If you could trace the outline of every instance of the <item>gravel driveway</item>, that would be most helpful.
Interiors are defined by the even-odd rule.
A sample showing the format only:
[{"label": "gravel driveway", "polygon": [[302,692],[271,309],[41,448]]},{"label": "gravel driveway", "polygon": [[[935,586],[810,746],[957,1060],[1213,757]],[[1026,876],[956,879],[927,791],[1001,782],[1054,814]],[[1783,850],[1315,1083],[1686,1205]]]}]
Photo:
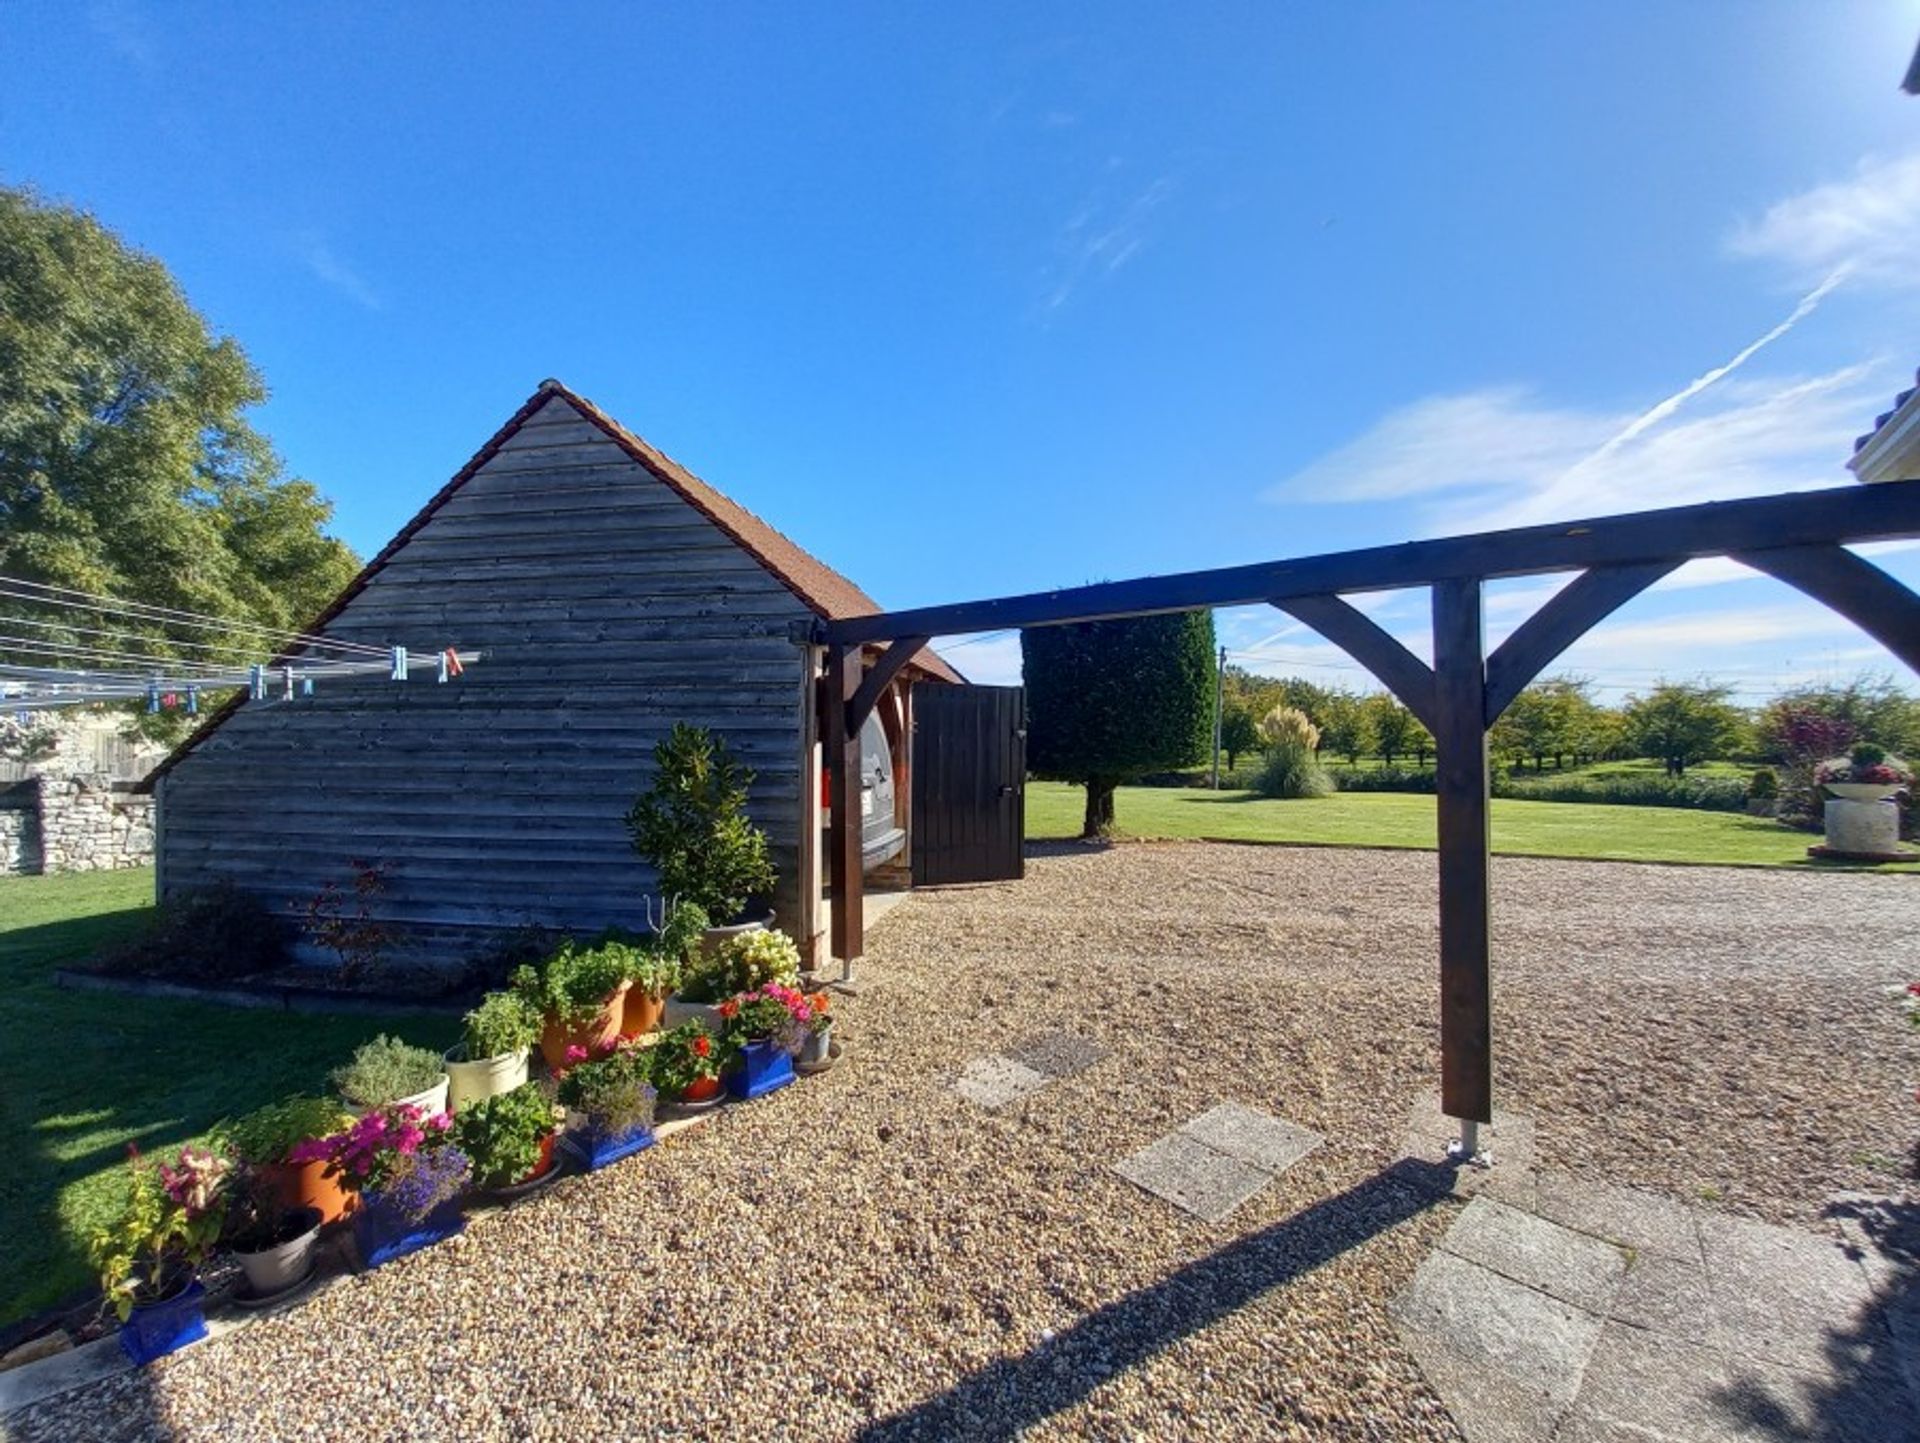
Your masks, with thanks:
[{"label": "gravel driveway", "polygon": [[[9,1420],[22,1439],[765,1437],[815,1440],[979,1437],[1456,1439],[1458,1432],[1398,1342],[1384,1309],[1458,1211],[1403,1182],[1391,1167],[1411,1100],[1437,1083],[1434,860],[1425,854],[1157,843],[1036,856],[1023,883],[921,894],[874,931],[863,994],[843,1007],[851,1056],[842,1066],[592,1178],[570,1180],[470,1236],[325,1292],[291,1313]],[[1496,1076],[1499,1105],[1534,1117],[1540,1165],[1809,1228],[1832,1191],[1897,1189],[1913,1143],[1919,1041],[1887,990],[1910,980],[1920,887],[1913,879],[1503,859],[1495,859]],[[1115,1176],[1111,1164],[1223,1099],[1267,1109],[1326,1136],[1326,1143],[1222,1223],[1192,1220]],[[1061,1028],[1099,1042],[1105,1060],[997,1113],[959,1099],[946,1084],[968,1061]]]}]

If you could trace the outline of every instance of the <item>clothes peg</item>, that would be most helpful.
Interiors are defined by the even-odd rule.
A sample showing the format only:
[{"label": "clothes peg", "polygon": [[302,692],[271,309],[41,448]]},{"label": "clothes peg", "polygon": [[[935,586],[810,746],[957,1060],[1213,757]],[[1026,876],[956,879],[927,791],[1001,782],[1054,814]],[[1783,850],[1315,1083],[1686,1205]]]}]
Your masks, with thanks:
[{"label": "clothes peg", "polygon": [[311,676],[302,677],[301,684],[301,694],[306,697],[311,697],[314,693],[314,682]]},{"label": "clothes peg", "polygon": [[186,711],[190,715],[198,715],[198,687],[189,687],[187,691]]},{"label": "clothes peg", "polygon": [[283,699],[287,701],[293,700],[295,693],[295,682],[293,668],[289,665],[282,668],[284,691]]},{"label": "clothes peg", "polygon": [[250,681],[249,685],[251,700],[264,700],[266,687],[265,678],[265,667],[256,663],[249,668]]},{"label": "clothes peg", "polygon": [[464,670],[457,650],[448,647],[441,654],[442,681],[449,677],[458,677],[462,675]]},{"label": "clothes peg", "polygon": [[394,681],[406,681],[408,677],[408,655],[405,647],[397,646],[391,649],[391,666],[390,679]]},{"label": "clothes peg", "polygon": [[147,709],[150,714],[160,712],[161,706],[158,682],[149,681],[147,689]]}]

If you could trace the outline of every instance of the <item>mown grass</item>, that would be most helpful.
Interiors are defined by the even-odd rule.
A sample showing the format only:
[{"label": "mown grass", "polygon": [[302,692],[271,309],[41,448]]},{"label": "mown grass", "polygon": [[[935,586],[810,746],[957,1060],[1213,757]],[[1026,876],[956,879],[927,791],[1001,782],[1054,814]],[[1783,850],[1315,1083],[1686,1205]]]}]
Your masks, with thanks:
[{"label": "mown grass", "polygon": [[450,1045],[456,1024],[436,1018],[312,1017],[63,989],[51,981],[54,969],[83,961],[104,943],[138,928],[152,906],[153,873],[143,870],[0,880],[0,1054],[6,1062],[0,1121],[10,1152],[0,1179],[0,1324],[48,1307],[88,1288],[93,1280],[85,1259],[86,1237],[110,1216],[125,1192],[121,1165],[130,1141],[145,1149],[174,1146],[203,1134],[214,1123],[298,1090],[321,1090],[328,1071],[362,1040],[385,1029],[429,1047]]},{"label": "mown grass", "polygon": [[[1748,815],[1691,810],[1496,799],[1492,804],[1493,850],[1504,854],[1677,863],[1800,867],[1832,865],[1811,862],[1805,849],[1819,838]],[[1316,800],[1286,801],[1263,799],[1250,792],[1128,787],[1116,795],[1116,820],[1122,836],[1425,849],[1436,847],[1435,800],[1432,796],[1394,793],[1349,793]],[[1084,807],[1083,790],[1066,784],[1034,782],[1027,789],[1027,837],[1036,840],[1078,836]],[[1920,864],[1892,864],[1875,870],[1920,872]]]}]

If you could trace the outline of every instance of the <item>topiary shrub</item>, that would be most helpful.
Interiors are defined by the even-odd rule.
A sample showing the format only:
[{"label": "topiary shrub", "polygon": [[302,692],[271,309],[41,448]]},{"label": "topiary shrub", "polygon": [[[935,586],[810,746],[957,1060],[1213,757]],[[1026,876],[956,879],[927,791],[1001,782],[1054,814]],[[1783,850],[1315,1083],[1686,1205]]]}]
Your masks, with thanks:
[{"label": "topiary shrub", "polygon": [[650,787],[635,800],[625,819],[634,851],[654,866],[664,895],[698,904],[717,925],[729,925],[739,919],[749,903],[770,894],[776,879],[764,835],[750,820],[745,806],[755,773],[734,759],[724,739],[703,728],[678,723],[654,749],[655,771]]}]

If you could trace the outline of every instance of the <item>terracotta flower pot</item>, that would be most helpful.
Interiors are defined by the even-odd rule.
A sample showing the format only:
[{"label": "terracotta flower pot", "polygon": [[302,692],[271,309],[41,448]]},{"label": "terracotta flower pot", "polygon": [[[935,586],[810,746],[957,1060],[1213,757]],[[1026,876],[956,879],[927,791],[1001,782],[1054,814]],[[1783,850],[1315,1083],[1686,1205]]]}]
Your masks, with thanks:
[{"label": "terracotta flower pot", "polygon": [[554,1132],[548,1132],[540,1141],[538,1160],[533,1168],[524,1176],[516,1180],[513,1186],[519,1186],[536,1180],[544,1176],[553,1167],[553,1155],[556,1138]]},{"label": "terracotta flower pot", "polygon": [[635,986],[628,986],[620,1032],[627,1037],[639,1036],[654,1031],[660,1025],[665,1008],[664,993],[645,991]]},{"label": "terracotta flower pot", "polygon": [[697,1079],[687,1086],[682,1093],[679,1101],[686,1104],[697,1104],[707,1102],[719,1097],[724,1091],[724,1084],[719,1077]]},{"label": "terracotta flower pot", "polygon": [[550,1070],[557,1075],[565,1072],[570,1065],[566,1055],[570,1047],[582,1047],[590,1054],[601,1052],[611,1047],[619,1036],[624,1015],[625,999],[631,985],[624,982],[603,1001],[600,1008],[583,1023],[569,1026],[550,1016],[545,1022],[539,1044],[542,1055]]},{"label": "terracotta flower pot", "polygon": [[326,1165],[321,1159],[298,1164],[282,1163],[271,1165],[263,1169],[273,1180],[277,1201],[286,1209],[312,1208],[319,1212],[322,1225],[331,1224],[350,1214],[356,1205],[357,1195],[342,1188],[337,1179],[326,1176]]}]

